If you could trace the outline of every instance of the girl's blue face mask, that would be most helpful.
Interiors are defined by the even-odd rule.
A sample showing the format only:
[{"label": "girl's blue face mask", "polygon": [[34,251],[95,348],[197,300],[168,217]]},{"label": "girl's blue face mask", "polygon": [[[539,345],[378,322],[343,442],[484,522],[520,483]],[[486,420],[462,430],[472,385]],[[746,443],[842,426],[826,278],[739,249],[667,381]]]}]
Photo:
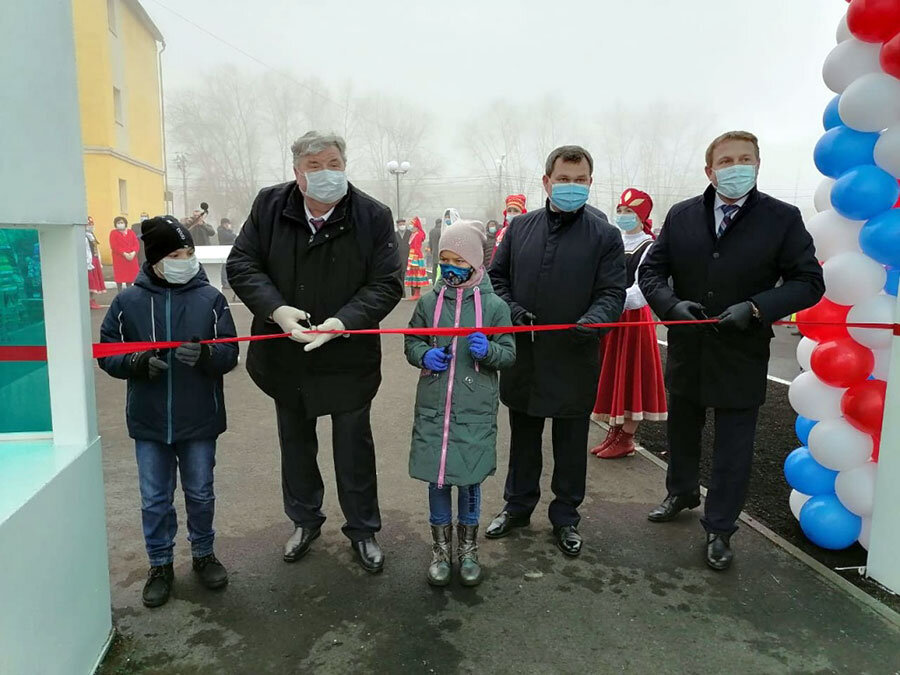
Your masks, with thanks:
[{"label": "girl's blue face mask", "polygon": [[458,286],[468,281],[473,275],[475,270],[471,267],[465,268],[453,265],[441,263],[441,275],[443,279],[448,286]]},{"label": "girl's blue face mask", "polygon": [[637,227],[638,223],[637,215],[633,213],[622,213],[615,216],[615,224],[624,232],[628,232],[635,229]]}]

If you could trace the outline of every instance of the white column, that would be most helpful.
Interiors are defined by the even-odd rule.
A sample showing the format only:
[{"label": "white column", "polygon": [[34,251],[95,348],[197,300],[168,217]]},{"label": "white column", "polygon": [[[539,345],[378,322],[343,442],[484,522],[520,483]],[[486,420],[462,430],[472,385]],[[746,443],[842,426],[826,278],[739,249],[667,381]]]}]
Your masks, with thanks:
[{"label": "white column", "polygon": [[58,445],[75,445],[86,447],[97,438],[96,406],[91,346],[92,342],[85,254],[85,227],[56,225],[40,230],[40,245],[45,327],[48,356],[51,409],[54,443]]},{"label": "white column", "polygon": [[[894,335],[881,442],[876,479],[871,535],[867,566],[868,575],[893,591],[900,593],[900,335]],[[893,322],[900,323],[900,295]]]}]

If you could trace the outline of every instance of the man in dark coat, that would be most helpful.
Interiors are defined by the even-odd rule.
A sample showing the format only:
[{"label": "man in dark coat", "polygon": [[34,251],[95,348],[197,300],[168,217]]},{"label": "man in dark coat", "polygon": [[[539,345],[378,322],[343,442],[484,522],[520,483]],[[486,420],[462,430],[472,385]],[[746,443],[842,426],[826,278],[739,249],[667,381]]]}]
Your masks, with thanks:
[{"label": "man in dark coat", "polygon": [[[517,217],[515,228],[510,228],[498,248],[490,272],[496,293],[509,304],[514,325],[607,323],[616,321],[622,313],[625,296],[624,250],[621,235],[598,210],[585,206],[592,180],[593,160],[587,151],[577,146],[564,146],[551,152],[545,168],[544,187],[549,197],[546,207]],[[582,548],[578,509],[585,495],[589,418],[594,404],[599,373],[599,338],[603,331],[580,326],[567,331],[517,333],[517,363],[501,375],[501,400],[509,407],[512,436],[505,496],[506,506],[485,531],[488,538],[504,537],[513,528],[526,526],[541,494],[539,484],[542,468],[542,434],[546,418],[552,418],[554,463],[552,487],[555,497],[548,510],[558,547],[567,555],[577,556]]]},{"label": "man in dark coat", "polygon": [[[406,274],[410,250],[411,228],[407,224],[405,219],[401,218],[396,221],[395,232],[397,242],[397,246],[401,262],[404,280]],[[406,295],[406,287],[404,282],[402,292],[404,298]]]},{"label": "man in dark coat", "polygon": [[233,245],[236,239],[236,235],[233,229],[232,223],[229,218],[220,218],[220,224],[217,230],[218,244],[222,246],[226,246]]},{"label": "man in dark coat", "polygon": [[256,384],[275,401],[282,458],[282,485],[285,511],[296,527],[284,548],[284,561],[292,562],[305,555],[325,519],[321,509],[324,489],[317,462],[316,422],[319,416],[332,415],[333,447],[338,496],[346,521],[342,531],[349,539],[361,565],[369,572],[381,571],[384,557],[374,535],[380,528],[375,457],[370,421],[370,405],[381,383],[381,349],[379,336],[310,334],[310,323],[322,331],[373,329],[398,303],[402,294],[401,267],[390,209],[347,183],[345,141],[339,137],[309,132],[292,145],[296,181],[261,190],[230,254],[226,271],[232,288],[253,314],[252,334],[290,333],[292,339],[274,339],[250,343],[247,369]]},{"label": "man in dark coat", "polygon": [[443,218],[436,218],[434,222],[434,226],[429,232],[428,238],[429,258],[430,261],[429,266],[431,270],[431,281],[436,282],[439,263],[440,254],[439,247],[439,242],[442,231]]},{"label": "man in dark coat", "polygon": [[699,505],[699,465],[702,429],[707,408],[715,409],[715,437],[712,473],[702,523],[707,533],[707,563],[716,570],[727,569],[733,557],[730,541],[747,494],[758,411],[765,398],[772,322],[815,304],[824,293],[823,274],[814,254],[814,246],[797,208],[756,190],[760,151],[756,137],[746,132],[728,132],[713,141],[706,153],[706,172],[711,184],[703,195],[680,203],[670,209],[659,237],[639,270],[639,286],[655,313],[665,320],[689,320],[710,317],[719,318],[716,328],[689,326],[669,328],[666,376],[669,395],[668,438],[670,452],[666,500],[647,516],[654,522],[671,521],[681,510]]}]

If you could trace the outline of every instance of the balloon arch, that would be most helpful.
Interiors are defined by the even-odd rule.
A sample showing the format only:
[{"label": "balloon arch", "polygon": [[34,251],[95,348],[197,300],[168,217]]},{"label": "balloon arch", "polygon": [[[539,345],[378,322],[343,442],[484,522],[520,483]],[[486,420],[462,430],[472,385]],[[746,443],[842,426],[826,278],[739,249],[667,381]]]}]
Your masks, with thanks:
[{"label": "balloon arch", "polygon": [[875,489],[893,334],[887,329],[848,328],[844,323],[894,323],[900,265],[900,75],[900,0],[852,0],[837,30],[837,44],[823,64],[824,83],[838,95],[827,105],[823,119],[825,132],[815,148],[814,161],[825,177],[815,195],[816,215],[808,223],[824,273],[827,293],[819,304],[797,315],[802,338],[796,352],[803,371],[790,386],[789,399],[798,416],[795,429],[802,445],[787,457],[783,471],[792,489],[790,507],[808,538],[819,547],[841,550],[858,542],[869,550]]}]

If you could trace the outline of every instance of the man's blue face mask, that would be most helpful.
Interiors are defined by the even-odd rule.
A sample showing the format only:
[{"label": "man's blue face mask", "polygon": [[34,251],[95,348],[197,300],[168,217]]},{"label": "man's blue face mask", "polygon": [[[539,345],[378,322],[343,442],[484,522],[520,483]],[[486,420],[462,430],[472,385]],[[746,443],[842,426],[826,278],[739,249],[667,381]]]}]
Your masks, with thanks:
[{"label": "man's blue face mask", "polygon": [[589,194],[589,186],[583,184],[573,183],[558,183],[553,185],[550,197],[551,202],[561,211],[570,212],[576,211],[586,204]]}]

